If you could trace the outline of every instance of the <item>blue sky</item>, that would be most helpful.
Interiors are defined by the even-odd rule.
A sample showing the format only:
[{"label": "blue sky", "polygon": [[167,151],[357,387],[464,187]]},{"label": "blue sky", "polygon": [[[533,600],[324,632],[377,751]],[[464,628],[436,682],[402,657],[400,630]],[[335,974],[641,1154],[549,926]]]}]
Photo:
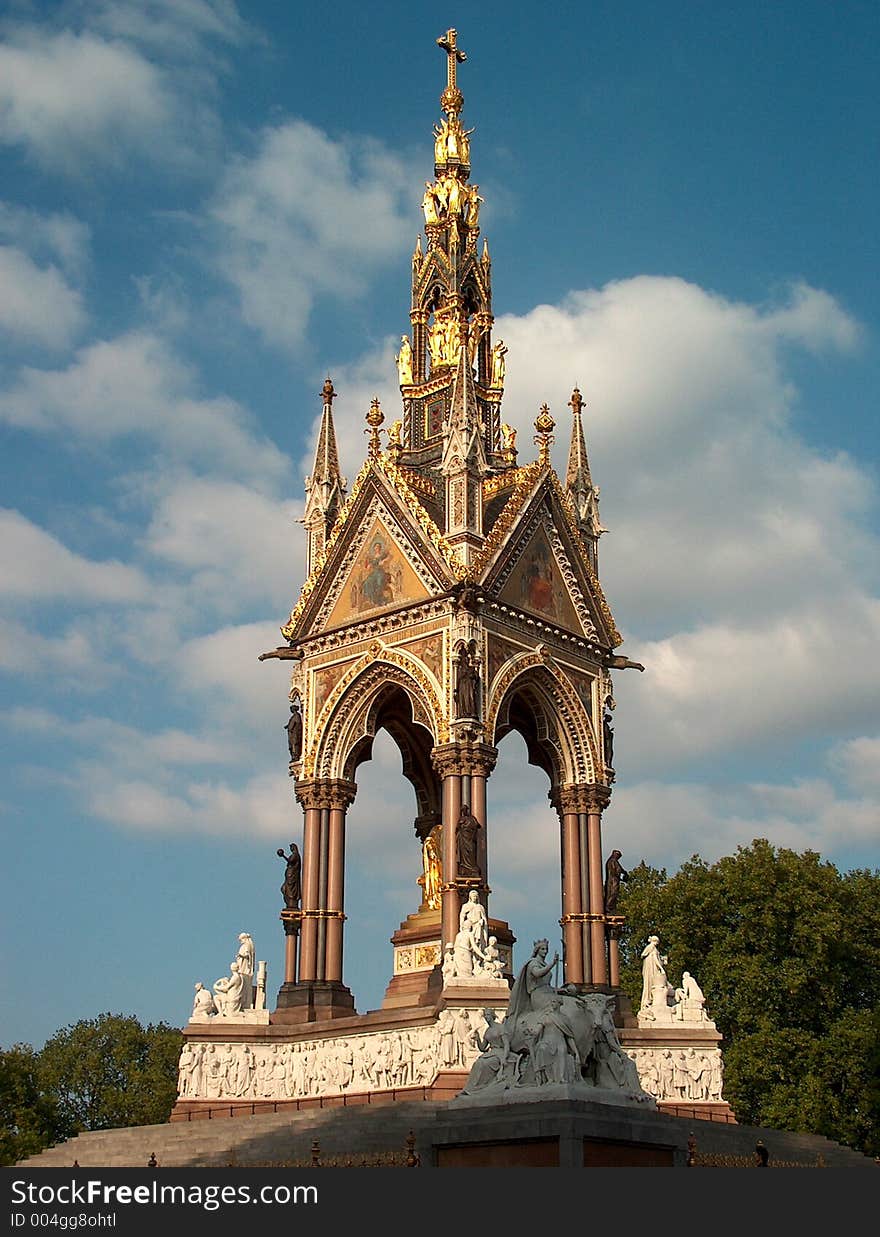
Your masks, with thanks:
[{"label": "blue sky", "polygon": [[[606,4],[535,6],[279,5],[215,0],[6,4],[0,32],[0,639],[4,964],[0,1043],[41,1042],[63,1024],[109,1010],[182,1024],[194,985],[226,972],[241,930],[250,931],[276,991],[283,964],[277,848],[302,834],[286,771],[287,680],[280,662],[258,663],[296,599],[303,575],[302,502],[324,375],[333,375],[343,468],[353,478],[364,455],[363,418],[373,394],[394,415],[396,342],[408,326],[409,272],[445,70],[435,39],[452,24],[469,58],[459,72],[493,266],[496,336],[509,344],[504,419],[520,428],[520,460],[530,459],[533,418],[545,399],[558,419],[556,462],[563,463],[571,386],[584,392],[590,461],[602,494],[601,579],[629,654],[648,669],[616,675],[616,789],[604,823],[605,846],[673,870],[692,852],[714,859],[757,837],[819,853],[842,867],[877,867],[880,793],[878,538],[878,178],[880,10],[872,3]],[[418,903],[414,807],[391,740],[381,739],[363,773],[349,828],[346,975],[360,1010],[377,1008],[391,973],[390,933]],[[546,783],[515,734],[504,741],[490,792],[491,909],[525,942],[558,932],[558,829],[546,802]]]}]

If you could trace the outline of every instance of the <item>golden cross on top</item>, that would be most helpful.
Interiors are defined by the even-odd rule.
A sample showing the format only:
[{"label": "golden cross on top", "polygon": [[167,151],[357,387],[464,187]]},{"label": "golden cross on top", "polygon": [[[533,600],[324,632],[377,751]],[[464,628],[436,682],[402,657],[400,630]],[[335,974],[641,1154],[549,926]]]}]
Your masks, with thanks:
[{"label": "golden cross on top", "polygon": [[437,39],[437,43],[447,54],[448,59],[447,66],[447,89],[456,90],[456,65],[467,60],[467,54],[456,46],[457,32],[454,28],[449,28],[445,34]]}]

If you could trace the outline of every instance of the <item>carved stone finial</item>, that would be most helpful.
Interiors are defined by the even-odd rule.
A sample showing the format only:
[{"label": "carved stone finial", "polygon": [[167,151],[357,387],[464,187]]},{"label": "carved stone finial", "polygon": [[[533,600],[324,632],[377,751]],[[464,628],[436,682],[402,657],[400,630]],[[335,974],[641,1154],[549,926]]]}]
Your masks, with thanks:
[{"label": "carved stone finial", "polygon": [[385,420],[378,397],[374,397],[369,410],[365,417],[369,428],[364,432],[369,435],[368,454],[370,458],[377,458],[381,449],[380,438],[380,428]]},{"label": "carved stone finial", "polygon": [[537,432],[534,440],[539,449],[539,462],[543,464],[550,464],[550,447],[554,439],[552,431],[555,427],[555,421],[550,413],[548,405],[544,403],[541,407],[537,418],[533,424]]}]

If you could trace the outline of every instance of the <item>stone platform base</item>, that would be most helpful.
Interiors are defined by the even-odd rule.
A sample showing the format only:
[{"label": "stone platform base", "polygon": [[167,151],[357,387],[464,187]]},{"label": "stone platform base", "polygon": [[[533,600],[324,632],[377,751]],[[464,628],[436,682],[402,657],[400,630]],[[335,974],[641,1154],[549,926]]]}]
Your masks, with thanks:
[{"label": "stone platform base", "polygon": [[552,1101],[469,1108],[442,1101],[320,1108],[236,1117],[232,1120],[196,1120],[86,1133],[22,1162],[28,1168],[146,1167],[152,1155],[160,1168],[185,1167],[357,1167],[368,1157],[387,1156],[403,1167],[411,1154],[419,1167],[687,1167],[690,1160],[695,1166],[752,1167],[755,1143],[760,1137],[770,1152],[769,1166],[876,1168],[872,1159],[821,1137],[750,1126],[691,1121],[660,1112],[591,1103]]}]

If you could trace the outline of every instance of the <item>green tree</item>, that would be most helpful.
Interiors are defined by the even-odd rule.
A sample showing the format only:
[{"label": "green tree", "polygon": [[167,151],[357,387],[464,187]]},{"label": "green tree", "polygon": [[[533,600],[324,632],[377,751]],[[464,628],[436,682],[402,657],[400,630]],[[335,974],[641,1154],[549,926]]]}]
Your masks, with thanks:
[{"label": "green tree", "polygon": [[39,1079],[43,1092],[54,1097],[66,1127],[73,1132],[166,1122],[176,1097],[177,1063],[183,1039],[180,1031],[164,1023],[143,1027],[136,1017],[106,1013],[96,1018],[77,1022],[56,1033],[39,1052]]},{"label": "green tree", "polygon": [[631,871],[619,904],[628,921],[621,939],[621,984],[637,1007],[641,993],[641,950],[652,931],[660,936],[670,982],[678,984],[683,968],[694,974],[706,995],[707,1006],[724,1037],[725,1093],[741,1121],[825,1135],[874,1155],[880,1153],[880,1098],[876,1071],[880,1053],[880,871],[857,870],[843,873],[812,850],[799,854],[760,839],[711,865],[695,854],[670,878],[665,871],[641,863]]},{"label": "green tree", "polygon": [[10,1166],[67,1136],[55,1097],[42,1093],[38,1076],[38,1058],[30,1044],[15,1044],[10,1049],[0,1052],[0,1166]]}]

